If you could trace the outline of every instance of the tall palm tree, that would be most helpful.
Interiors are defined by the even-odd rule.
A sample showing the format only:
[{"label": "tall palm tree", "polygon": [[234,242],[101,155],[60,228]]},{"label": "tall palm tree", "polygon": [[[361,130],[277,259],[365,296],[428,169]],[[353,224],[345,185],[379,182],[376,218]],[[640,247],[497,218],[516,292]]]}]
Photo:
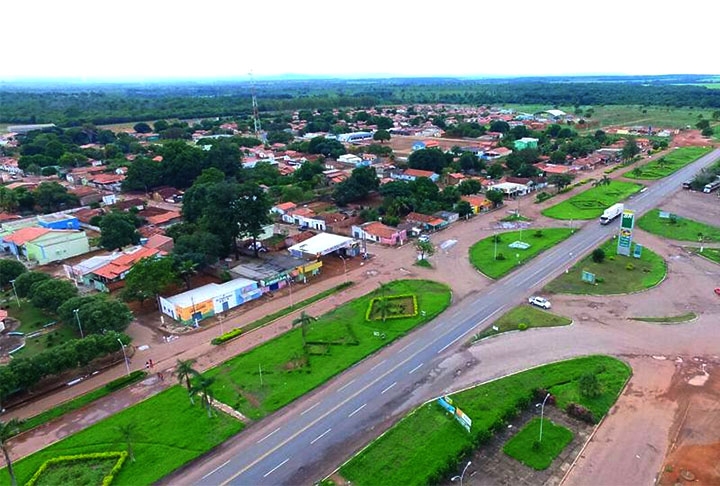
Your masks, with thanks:
[{"label": "tall palm tree", "polygon": [[381,283],[379,286],[380,297],[375,301],[374,305],[376,309],[380,312],[383,322],[386,322],[386,318],[389,312],[392,307],[392,303],[387,297],[388,287],[386,283]]},{"label": "tall palm tree", "polygon": [[202,375],[197,375],[193,382],[193,386],[191,390],[191,395],[199,395],[201,399],[201,404],[207,409],[209,419],[213,416],[212,403],[214,397],[212,391],[210,388],[214,382],[215,378]]},{"label": "tall palm tree", "polygon": [[129,423],[122,424],[116,427],[116,429],[120,436],[122,440],[126,445],[129,458],[130,457],[131,461],[135,462],[135,458],[133,448],[133,442],[135,442],[138,437],[138,424],[135,422],[127,422]]},{"label": "tall palm tree", "polygon": [[317,321],[317,317],[311,316],[307,314],[303,311],[300,316],[293,320],[292,325],[293,327],[300,326],[302,339],[303,343],[303,348],[306,348],[307,345],[306,340],[307,328],[311,322]]},{"label": "tall palm tree", "polygon": [[183,360],[179,360],[178,358],[177,362],[176,367],[174,372],[178,379],[179,384],[185,383],[186,387],[187,387],[190,400],[190,402],[194,404],[193,396],[191,391],[192,389],[191,377],[200,375],[193,367],[195,363],[195,359]]},{"label": "tall palm tree", "polygon": [[8,472],[10,476],[12,486],[17,486],[17,482],[12,465],[9,453],[10,446],[8,443],[9,439],[19,433],[19,429],[22,422],[15,418],[14,418],[6,422],[0,421],[0,447],[3,452],[7,466]]},{"label": "tall palm tree", "polygon": [[599,187],[605,185],[610,185],[612,181],[607,175],[603,175],[602,179],[597,180],[593,183],[593,187]]},{"label": "tall palm tree", "polygon": [[668,162],[665,158],[666,157],[661,157],[661,158],[657,160],[656,164],[659,168],[663,168],[670,164]]}]

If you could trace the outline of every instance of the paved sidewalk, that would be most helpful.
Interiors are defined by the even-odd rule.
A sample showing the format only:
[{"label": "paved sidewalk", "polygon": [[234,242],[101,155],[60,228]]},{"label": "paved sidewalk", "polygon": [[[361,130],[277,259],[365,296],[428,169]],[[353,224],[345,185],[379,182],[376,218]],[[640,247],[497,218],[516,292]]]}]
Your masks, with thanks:
[{"label": "paved sidewalk", "polygon": [[[164,382],[159,382],[154,375],[142,382],[116,392],[83,408],[10,440],[13,459],[19,459],[83,429],[177,383],[172,371],[178,359],[196,359],[196,369],[201,372],[280,335],[291,329],[293,321],[301,311],[317,316],[327,313],[336,307],[376,289],[380,283],[403,278],[427,278],[448,284],[452,288],[454,303],[479,291],[491,283],[471,266],[467,257],[469,247],[478,240],[492,235],[497,229],[497,222],[512,210],[519,209],[521,214],[533,219],[532,228],[564,226],[569,223],[550,219],[540,216],[541,209],[554,205],[587,189],[586,185],[558,195],[540,204],[534,204],[535,195],[531,194],[517,200],[507,201],[505,206],[497,211],[479,216],[467,221],[460,221],[432,237],[436,246],[445,241],[456,240],[447,250],[437,249],[436,255],[430,258],[435,268],[429,269],[414,266],[415,256],[414,247],[409,244],[399,248],[389,248],[378,245],[369,245],[369,252],[375,256],[362,265],[347,272],[347,278],[356,283],[350,287],[281,318],[263,327],[250,331],[239,338],[220,346],[212,346],[209,341],[226,330],[246,324],[290,305],[290,296],[277,293],[273,300],[241,314],[224,320],[218,325],[165,342],[162,333],[145,325],[132,325],[128,330],[136,350],[131,362],[130,370],[143,369],[146,360],[153,359],[155,365],[154,370],[165,374]],[[78,384],[3,414],[1,419],[28,418],[97,388],[126,374],[124,366],[120,364]],[[306,286],[298,284],[293,287],[293,301],[298,302],[342,283],[346,279],[342,273]],[[602,177],[605,166],[594,171],[581,174],[581,178]],[[611,179],[621,177],[622,170],[610,174]],[[588,222],[576,221],[573,226],[577,228]],[[0,466],[4,466],[4,458],[0,458]]]}]

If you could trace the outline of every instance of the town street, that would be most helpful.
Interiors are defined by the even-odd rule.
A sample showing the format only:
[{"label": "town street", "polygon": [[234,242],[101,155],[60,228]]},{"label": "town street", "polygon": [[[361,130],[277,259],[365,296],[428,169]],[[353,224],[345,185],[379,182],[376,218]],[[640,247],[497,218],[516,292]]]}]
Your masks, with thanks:
[{"label": "town street", "polygon": [[[351,451],[345,448],[360,438],[371,440],[374,426],[381,427],[391,417],[446,389],[453,389],[457,386],[448,380],[439,383],[433,371],[475,332],[506,310],[522,302],[532,290],[536,290],[617,231],[618,222],[605,226],[590,222],[583,230],[506,277],[490,285],[484,293],[471,295],[455,303],[437,319],[349,370],[317,390],[255,425],[208,456],[187,466],[162,482],[167,484],[179,481],[197,484],[295,484],[317,479],[327,472],[313,465],[335,457],[340,463]],[[636,345],[626,344],[622,335],[615,339],[607,335],[593,342],[584,342],[576,335],[564,340],[561,331],[534,336],[530,332],[507,347],[510,340],[500,341],[478,348],[483,360],[489,366],[476,367],[472,382],[479,382],[531,366],[589,352],[622,353],[643,350]],[[625,206],[641,214],[656,206],[702,167],[708,165],[720,156],[720,150],[716,150],[694,163],[628,200]],[[419,388],[426,390],[424,397],[412,392]]]}]

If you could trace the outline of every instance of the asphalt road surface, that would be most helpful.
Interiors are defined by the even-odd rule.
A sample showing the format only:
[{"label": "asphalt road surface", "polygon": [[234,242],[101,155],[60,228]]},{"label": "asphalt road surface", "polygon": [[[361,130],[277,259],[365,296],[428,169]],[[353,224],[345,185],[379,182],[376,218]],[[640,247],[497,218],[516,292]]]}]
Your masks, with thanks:
[{"label": "asphalt road surface", "polygon": [[[288,406],[228,441],[211,454],[190,464],[162,482],[207,485],[229,484],[249,485],[307,484],[322,477],[322,472],[315,465],[330,457],[343,461],[350,452],[342,448],[343,443],[358,436],[372,434],[372,428],[388,419],[387,412],[406,400],[416,386],[427,380],[434,367],[492,319],[499,316],[503,311],[523,302],[532,291],[539,288],[618,231],[618,219],[605,227],[592,220],[573,236],[519,268],[508,276],[490,285],[487,291],[455,303],[438,318],[345,372],[316,391]],[[720,158],[720,150],[716,150],[665,179],[655,182],[644,192],[636,194],[625,202],[626,209],[634,209],[637,217],[661,203],[663,199],[680,188],[683,181],[692,177],[701,168]]]}]

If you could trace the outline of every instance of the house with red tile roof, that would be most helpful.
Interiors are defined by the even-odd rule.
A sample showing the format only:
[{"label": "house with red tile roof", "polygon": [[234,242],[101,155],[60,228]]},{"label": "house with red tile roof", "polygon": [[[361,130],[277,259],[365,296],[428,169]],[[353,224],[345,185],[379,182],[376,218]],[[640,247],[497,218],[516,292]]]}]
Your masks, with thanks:
[{"label": "house with red tile roof", "polygon": [[121,288],[124,284],[123,280],[134,264],[145,258],[151,258],[164,255],[164,253],[157,249],[148,247],[138,246],[107,263],[93,270],[88,274],[89,284],[99,291],[108,292]]},{"label": "house with red tile roof", "polygon": [[121,189],[121,184],[125,178],[125,174],[116,174],[103,173],[87,177],[87,184],[98,188],[99,189],[107,190],[115,192],[119,192]]},{"label": "house with red tile roof", "polygon": [[290,211],[295,210],[298,206],[294,203],[289,201],[287,202],[277,204],[270,209],[270,212],[281,216],[285,214]]},{"label": "house with red tile roof", "polygon": [[311,209],[304,207],[289,211],[281,216],[282,221],[296,225],[302,228],[324,231],[326,230],[326,224],[324,220],[318,217],[316,213]]},{"label": "house with red tile roof", "polygon": [[16,230],[1,237],[0,240],[4,250],[13,254],[18,258],[22,257],[29,261],[42,265],[55,261],[59,261],[89,252],[89,241],[84,231],[51,229],[38,226],[28,226]]},{"label": "house with red tile roof", "polygon": [[391,173],[390,177],[397,180],[408,181],[414,181],[421,177],[425,177],[429,179],[434,182],[437,182],[439,178],[439,175],[433,171],[429,171],[417,169],[407,169],[402,172],[398,173]]},{"label": "house with red tile roof", "polygon": [[174,240],[170,237],[160,234],[154,234],[148,238],[146,242],[142,243],[144,247],[156,249],[167,253],[171,252],[174,246]]},{"label": "house with red tile roof", "polygon": [[405,229],[394,228],[377,221],[365,223],[361,225],[353,225],[351,231],[354,238],[362,240],[367,240],[391,246],[401,245],[408,240],[407,234]]},{"label": "house with red tile roof", "polygon": [[461,196],[461,200],[468,202],[470,205],[474,214],[477,214],[484,211],[487,211],[493,208],[493,203],[487,199],[481,196],[473,195],[464,195],[466,196]]},{"label": "house with red tile roof", "polygon": [[445,220],[438,217],[415,212],[411,212],[406,217],[407,222],[420,227],[422,230],[431,231],[437,231],[446,227],[449,223]]}]

